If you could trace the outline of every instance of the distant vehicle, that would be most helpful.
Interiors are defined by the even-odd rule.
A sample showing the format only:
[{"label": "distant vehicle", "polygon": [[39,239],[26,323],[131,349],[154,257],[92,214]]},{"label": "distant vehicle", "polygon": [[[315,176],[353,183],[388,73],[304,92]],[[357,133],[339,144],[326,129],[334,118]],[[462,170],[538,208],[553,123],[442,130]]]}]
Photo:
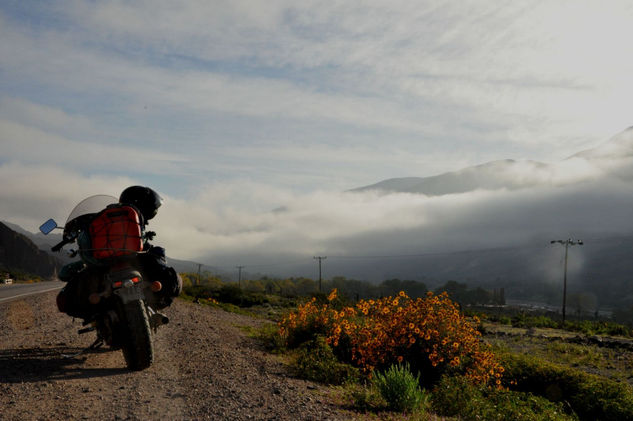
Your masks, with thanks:
[{"label": "distant vehicle", "polygon": [[13,279],[9,278],[4,278],[6,279],[1,279],[0,282],[2,284],[11,284],[13,283]]}]

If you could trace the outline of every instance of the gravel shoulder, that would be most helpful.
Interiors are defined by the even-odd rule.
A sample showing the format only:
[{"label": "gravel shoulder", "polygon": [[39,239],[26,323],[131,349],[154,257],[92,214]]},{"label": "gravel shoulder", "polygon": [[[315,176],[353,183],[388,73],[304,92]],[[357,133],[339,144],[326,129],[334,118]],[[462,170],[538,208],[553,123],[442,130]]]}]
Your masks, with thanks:
[{"label": "gravel shoulder", "polygon": [[292,377],[279,358],[264,351],[258,342],[244,334],[244,326],[257,327],[266,321],[178,300],[164,312],[172,319],[169,324],[160,328],[155,336],[156,361],[150,368],[141,372],[128,372],[121,351],[99,350],[73,356],[90,345],[95,333],[77,335],[81,322],[58,312],[55,305],[55,291],[0,303],[0,420],[80,420],[84,419],[125,420],[355,420],[359,415],[344,410],[337,406],[326,387]]}]

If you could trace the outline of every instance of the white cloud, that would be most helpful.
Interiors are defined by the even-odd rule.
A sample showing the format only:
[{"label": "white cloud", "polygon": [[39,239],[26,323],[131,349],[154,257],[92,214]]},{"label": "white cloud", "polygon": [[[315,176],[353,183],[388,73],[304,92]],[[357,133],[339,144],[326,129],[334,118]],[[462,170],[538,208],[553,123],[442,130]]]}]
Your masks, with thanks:
[{"label": "white cloud", "polygon": [[58,108],[43,105],[30,102],[20,98],[0,97],[0,111],[3,116],[3,120],[30,126],[38,128],[42,130],[58,133],[66,133],[85,134],[89,136],[95,136],[97,132],[89,118],[79,115],[71,115]]},{"label": "white cloud", "polygon": [[[392,177],[432,175],[478,163],[507,158],[558,161],[630,125],[633,63],[626,44],[633,36],[629,2],[530,2],[508,3],[470,1],[458,3],[393,1],[335,2],[166,1],[96,2],[76,1],[34,7],[0,6],[0,57],[4,57],[0,101],[0,175],[0,208],[2,217],[31,229],[51,214],[62,214],[85,195],[109,191],[116,195],[124,186],[155,178],[158,191],[168,189],[167,203],[153,223],[174,257],[262,253],[375,252],[387,249],[400,251],[519,241],[537,232],[564,232],[587,227],[614,231],[628,229],[622,212],[629,204],[630,162],[576,158],[540,169],[529,163],[491,176],[526,188],[519,190],[480,191],[432,198],[409,195],[352,195],[335,192]],[[270,212],[283,204],[285,211]]]},{"label": "white cloud", "polygon": [[[159,233],[155,242],[165,247],[171,257],[201,261],[211,265],[229,266],[238,260],[243,264],[257,265],[287,256],[308,258],[319,253],[342,256],[412,254],[486,247],[514,246],[535,240],[548,242],[550,238],[630,233],[630,211],[633,204],[631,182],[603,173],[585,173],[587,164],[571,159],[550,170],[553,179],[536,180],[528,187],[516,190],[478,190],[464,193],[430,197],[417,194],[346,193],[327,191],[300,193],[262,183],[245,180],[207,184],[187,200],[165,194],[165,203],[149,227]],[[34,231],[46,218],[53,217],[63,223],[70,210],[82,199],[93,194],[118,195],[123,188],[139,181],[126,177],[91,177],[87,179],[72,171],[50,167],[3,164],[0,168],[0,176],[4,182],[0,188],[0,218]],[[521,177],[520,167],[517,172],[499,173],[510,184]],[[532,167],[526,166],[525,176],[532,176]]]},{"label": "white cloud", "polygon": [[72,140],[32,127],[28,127],[6,120],[0,119],[0,141],[2,145],[2,158],[6,161],[13,161],[27,163],[43,163],[80,170],[98,171],[103,173],[144,171],[149,173],[167,171],[173,162],[182,161],[179,157],[172,154],[156,152],[114,144],[105,144],[95,143],[88,140]]},{"label": "white cloud", "polygon": [[42,223],[49,218],[54,218],[58,223],[63,224],[74,206],[86,197],[97,194],[106,194],[118,197],[123,188],[135,183],[129,178],[122,176],[84,176],[78,173],[55,166],[31,165],[4,163],[0,165],[0,178],[3,182],[0,186],[0,219],[17,224],[30,231],[35,232]]},{"label": "white cloud", "polygon": [[[631,12],[623,2],[597,8],[589,2],[562,5],[545,3],[523,4],[468,3],[457,6],[431,2],[424,4],[370,2],[361,7],[344,2],[325,4],[277,2],[263,7],[247,2],[202,2],[135,4],[119,2],[92,4],[80,2],[57,11],[79,26],[82,36],[73,38],[53,29],[36,39],[15,27],[6,31],[17,48],[9,50],[19,71],[36,72],[34,63],[47,63],[45,75],[70,90],[86,91],[89,86],[127,96],[131,102],[201,112],[224,112],[255,116],[329,120],[366,128],[384,127],[418,133],[424,145],[448,135],[474,138],[479,142],[494,139],[486,149],[508,140],[528,148],[533,158],[542,158],[551,152],[541,152],[546,146],[558,159],[595,139],[627,126],[626,98],[630,97],[631,60],[616,49],[631,35],[626,18]],[[605,24],[596,31],[586,31],[593,19]],[[472,132],[476,127],[498,132],[488,136]],[[55,51],[59,59],[52,59],[47,51]],[[273,77],[260,76],[268,71]],[[117,49],[107,49],[108,42]],[[561,136],[567,141],[559,146]]]}]

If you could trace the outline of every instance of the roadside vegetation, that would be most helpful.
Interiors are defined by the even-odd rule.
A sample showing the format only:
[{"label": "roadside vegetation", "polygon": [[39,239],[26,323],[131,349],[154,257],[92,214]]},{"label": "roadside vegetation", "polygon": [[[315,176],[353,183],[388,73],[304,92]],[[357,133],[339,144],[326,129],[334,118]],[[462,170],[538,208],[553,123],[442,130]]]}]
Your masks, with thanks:
[{"label": "roadside vegetation", "polygon": [[[245,311],[274,320],[255,335],[273,352],[283,354],[297,376],[334,386],[339,404],[352,410],[368,412],[381,419],[433,419],[438,416],[467,420],[543,420],[633,420],[633,349],[612,348],[600,343],[571,342],[567,338],[586,338],[597,335],[617,336],[623,340],[632,337],[630,327],[610,321],[588,320],[571,320],[563,323],[549,316],[507,311],[498,307],[489,312],[460,305],[446,292],[428,291],[415,283],[415,297],[402,290],[392,294],[360,297],[359,292],[345,293],[333,288],[328,295],[312,291],[305,294],[282,294],[272,280],[260,280],[254,289],[249,281],[243,281],[241,287],[216,280],[202,285],[189,285],[184,289],[188,299],[234,311]],[[310,285],[306,280],[290,280],[286,284],[286,292],[291,282],[297,289]],[[391,286],[403,286],[403,282],[392,282]],[[515,329],[510,335],[504,329]]]},{"label": "roadside vegetation", "polygon": [[466,311],[466,313],[473,316],[477,316],[486,321],[492,322],[497,325],[505,325],[520,328],[542,328],[557,329],[589,335],[603,335],[629,337],[633,339],[633,326],[620,323],[610,320],[598,320],[576,319],[566,320],[564,323],[560,318],[546,315],[531,315],[524,312],[504,310],[504,315],[499,315],[483,310],[476,311],[471,309]]},{"label": "roadside vegetation", "polygon": [[13,279],[11,280],[15,283],[32,283],[41,282],[45,280],[40,276],[20,270],[12,268],[11,270],[0,263],[0,285],[5,278]]}]

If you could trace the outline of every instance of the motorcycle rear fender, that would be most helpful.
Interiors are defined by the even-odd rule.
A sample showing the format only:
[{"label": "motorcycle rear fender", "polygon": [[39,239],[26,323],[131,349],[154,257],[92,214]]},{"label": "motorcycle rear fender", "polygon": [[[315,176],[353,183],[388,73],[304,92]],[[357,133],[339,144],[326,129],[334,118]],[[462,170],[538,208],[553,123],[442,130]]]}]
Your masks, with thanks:
[{"label": "motorcycle rear fender", "polygon": [[140,286],[136,285],[131,286],[119,288],[114,290],[114,294],[118,295],[123,303],[124,304],[137,300],[142,300],[145,298],[144,293]]},{"label": "motorcycle rear fender", "polygon": [[121,301],[126,304],[132,301],[145,299],[144,288],[145,290],[145,284],[142,275],[136,270],[129,269],[112,273],[108,277],[113,293],[120,297]]}]

